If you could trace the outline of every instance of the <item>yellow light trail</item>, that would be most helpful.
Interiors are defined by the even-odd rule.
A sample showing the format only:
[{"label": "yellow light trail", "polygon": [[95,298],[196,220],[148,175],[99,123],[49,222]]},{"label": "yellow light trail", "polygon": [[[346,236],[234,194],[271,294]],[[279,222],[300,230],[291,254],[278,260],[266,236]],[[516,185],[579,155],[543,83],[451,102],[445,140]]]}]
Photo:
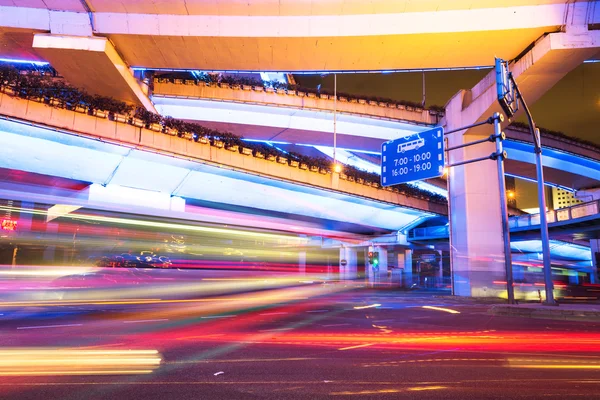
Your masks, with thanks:
[{"label": "yellow light trail", "polygon": [[460,312],[455,310],[450,309],[441,307],[429,306],[422,306],[422,308],[427,309],[441,311],[453,314],[460,314]]},{"label": "yellow light trail", "polygon": [[337,349],[341,351],[353,349],[360,348],[368,347],[374,345],[374,343],[368,343],[370,344],[365,344],[353,346],[341,348]]},{"label": "yellow light trail", "polygon": [[373,308],[381,306],[381,304],[371,304],[373,305],[362,306],[358,306],[352,307],[355,309],[362,309]]},{"label": "yellow light trail", "polygon": [[[243,236],[279,239],[284,239],[300,243],[308,242],[308,239],[304,238],[266,233],[255,232],[232,229],[227,229],[193,225],[178,224],[163,222],[148,221],[125,218],[87,215],[83,214],[75,214],[71,213],[62,217],[74,220],[101,222],[135,226],[139,226],[155,228],[162,228],[170,230],[180,230],[194,232],[202,232],[226,234],[231,234]],[[31,214],[49,216],[47,211],[24,208],[5,206],[0,206],[0,211],[19,212],[23,214]]]},{"label": "yellow light trail", "polygon": [[157,350],[90,350],[55,348],[14,348],[0,350],[0,376],[15,376],[84,375],[147,374],[152,372],[160,366],[162,360]]}]

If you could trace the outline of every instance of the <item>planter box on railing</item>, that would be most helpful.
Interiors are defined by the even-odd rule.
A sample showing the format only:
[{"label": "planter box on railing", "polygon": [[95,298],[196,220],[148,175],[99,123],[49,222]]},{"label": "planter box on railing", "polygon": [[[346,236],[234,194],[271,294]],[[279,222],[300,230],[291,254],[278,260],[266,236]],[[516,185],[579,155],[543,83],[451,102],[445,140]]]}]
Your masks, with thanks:
[{"label": "planter box on railing", "polygon": [[306,95],[306,93],[305,92],[297,91],[297,96],[300,97],[305,97]]},{"label": "planter box on railing", "polygon": [[106,111],[100,110],[93,110],[93,115],[99,118],[106,118],[108,114]]},{"label": "planter box on railing", "polygon": [[278,88],[276,91],[276,93],[282,95],[286,94],[286,90],[282,88]]},{"label": "planter box on railing", "polygon": [[149,129],[150,129],[157,132],[161,132],[163,129],[162,125],[158,123],[152,123],[151,125],[150,123]]},{"label": "planter box on railing", "polygon": [[252,149],[248,148],[242,147],[240,153],[241,151],[241,154],[249,156],[252,155]]},{"label": "planter box on railing", "polygon": [[294,160],[290,160],[289,165],[292,167],[297,167],[299,166],[299,162]]},{"label": "planter box on railing", "polygon": [[196,85],[196,81],[194,80],[185,80],[185,84],[188,85]]},{"label": "planter box on railing", "polygon": [[237,84],[233,84],[232,86],[231,84],[231,88],[235,90],[239,90],[241,89],[241,85]]},{"label": "planter box on railing", "polygon": [[347,180],[348,180],[348,175],[344,174],[345,173],[340,173],[340,179]]},{"label": "planter box on railing", "polygon": [[319,170],[320,169],[316,166],[311,165],[310,167],[310,171],[313,172],[318,172]]},{"label": "planter box on railing", "polygon": [[254,153],[254,157],[261,159],[265,159],[265,155],[262,153],[257,151]]},{"label": "planter box on railing", "polygon": [[177,130],[172,128],[167,127],[163,127],[162,133],[173,136],[176,136],[177,134]]},{"label": "planter box on railing", "polygon": [[271,161],[273,162],[277,160],[277,157],[274,155],[267,155],[266,158],[267,161]]},{"label": "planter box on railing", "polygon": [[224,142],[215,140],[216,141],[213,141],[212,145],[215,147],[219,148],[223,148],[224,146]]},{"label": "planter box on railing", "polygon": [[209,144],[210,142],[208,138],[206,137],[200,137],[198,140],[199,143],[205,144]]},{"label": "planter box on railing", "polygon": [[268,93],[274,93],[274,89],[271,87],[266,87],[265,91]]},{"label": "planter box on railing", "polygon": [[253,86],[253,90],[255,91],[262,92],[264,91],[264,87],[262,86]]},{"label": "planter box on railing", "polygon": [[145,126],[145,122],[140,119],[136,118],[130,118],[130,119],[129,123],[134,126],[141,128]]},{"label": "planter box on railing", "polygon": [[277,162],[281,164],[286,164],[288,163],[288,159],[284,157],[278,156],[277,158]]},{"label": "planter box on railing", "polygon": [[233,152],[238,152],[239,150],[239,146],[237,145],[228,145],[230,146],[225,146],[225,149],[230,151]]},{"label": "planter box on railing", "polygon": [[248,85],[242,85],[242,89],[246,91],[248,91],[252,90],[252,86]]},{"label": "planter box on railing", "polygon": [[299,168],[302,170],[308,170],[308,165],[304,163],[300,163]]},{"label": "planter box on railing", "polygon": [[328,172],[326,169],[320,168],[319,171],[320,174],[327,174]]}]

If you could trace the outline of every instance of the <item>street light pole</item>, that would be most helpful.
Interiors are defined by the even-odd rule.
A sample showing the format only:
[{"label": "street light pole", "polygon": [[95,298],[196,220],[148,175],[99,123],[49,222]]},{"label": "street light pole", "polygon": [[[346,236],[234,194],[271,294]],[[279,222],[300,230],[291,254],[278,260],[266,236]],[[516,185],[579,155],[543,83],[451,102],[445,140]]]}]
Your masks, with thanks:
[{"label": "street light pole", "polygon": [[334,99],[333,122],[333,162],[334,168],[337,168],[336,150],[337,144],[337,131],[336,127],[337,121],[336,122],[337,102],[337,74],[334,74]]},{"label": "street light pole", "polygon": [[534,144],[534,149],[536,160],[536,167],[538,191],[538,200],[540,211],[540,223],[542,247],[546,300],[546,304],[551,305],[556,305],[553,293],[553,284],[552,280],[550,251],[548,229],[547,221],[546,200],[544,184],[544,180],[542,160],[542,151],[540,133],[533,120],[532,115],[511,73],[509,76],[515,89],[518,100],[520,101],[527,116],[530,131]]}]

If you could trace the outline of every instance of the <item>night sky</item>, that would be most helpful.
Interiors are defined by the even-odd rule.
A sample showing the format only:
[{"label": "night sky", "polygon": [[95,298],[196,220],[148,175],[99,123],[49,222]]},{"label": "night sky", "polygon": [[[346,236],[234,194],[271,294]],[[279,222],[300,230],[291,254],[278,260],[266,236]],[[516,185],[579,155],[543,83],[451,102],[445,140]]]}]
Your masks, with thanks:
[{"label": "night sky", "polygon": [[[588,140],[600,145],[600,72],[600,63],[588,63],[580,66],[568,74],[533,105],[529,104],[535,121],[538,126]],[[343,92],[418,102],[422,101],[423,73],[406,73],[368,74],[339,74],[337,78],[338,91]],[[472,88],[489,70],[425,72],[426,105],[444,105],[460,89]],[[295,75],[296,81],[303,86],[316,87],[319,83],[325,88],[333,91],[333,74],[324,77],[311,75]],[[525,122],[525,116],[520,119]],[[527,100],[527,93],[523,94]]]}]

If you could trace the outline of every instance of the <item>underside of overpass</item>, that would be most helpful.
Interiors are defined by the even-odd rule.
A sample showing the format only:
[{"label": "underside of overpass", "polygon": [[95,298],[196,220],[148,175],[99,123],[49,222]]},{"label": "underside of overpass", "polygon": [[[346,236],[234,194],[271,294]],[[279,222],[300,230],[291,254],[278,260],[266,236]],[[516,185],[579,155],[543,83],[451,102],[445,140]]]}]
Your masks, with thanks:
[{"label": "underside of overpass", "polygon": [[[152,0],[136,2],[88,0],[63,4],[28,2],[0,6],[2,57],[49,61],[69,82],[88,91],[138,104],[149,110],[236,131],[248,138],[329,148],[332,143],[331,107],[284,107],[203,97],[190,99],[152,95],[147,82],[139,82],[130,67],[216,71],[377,71],[488,66],[495,55],[513,61],[510,67],[530,103],[536,100],[575,66],[597,58],[600,37],[594,29],[600,20],[600,9],[591,2],[570,2],[557,0],[472,2],[459,0],[412,2],[323,2],[302,8],[299,1],[269,4],[260,1],[199,3],[192,1],[175,2],[169,9]],[[156,201],[171,209],[180,201],[161,197],[165,192],[176,198],[193,199],[205,205],[224,204],[239,207],[271,209],[283,216],[295,213],[307,217],[359,226],[395,231],[413,223],[432,210],[408,211],[362,199],[358,201],[327,194],[328,205],[315,206],[315,199],[324,197],[320,189],[264,181],[260,178],[243,179],[210,166],[201,168],[179,161],[163,169],[164,162],[136,148],[123,155],[117,150],[101,150],[103,160],[117,155],[120,161],[113,165],[96,160],[97,170],[111,173],[95,177],[77,177],[91,184],[90,193],[104,200],[127,188],[161,192]],[[489,260],[467,259],[457,253],[503,254],[498,240],[499,222],[498,188],[488,183],[494,167],[490,164],[456,168],[451,170],[449,183],[454,233],[452,246],[456,274],[467,278],[456,292],[462,295],[494,295],[479,290],[502,275],[499,266],[490,266]],[[423,109],[420,116],[378,115],[378,112],[340,112],[338,145],[348,151],[374,153],[382,141],[421,131],[439,122]],[[547,181],[569,189],[594,188],[600,181],[597,157],[564,148],[560,144],[544,153]],[[494,98],[494,77],[492,72],[477,85],[454,96],[447,105],[444,125],[451,129],[485,119],[499,109]],[[531,143],[513,138],[505,144],[511,156],[505,167],[510,175],[532,178]],[[21,159],[1,166],[11,172],[21,167],[33,173],[45,173],[37,161],[22,163],[28,142],[36,135],[22,135],[21,139],[6,144],[21,147]],[[450,136],[450,144],[458,144],[490,134],[476,129]],[[490,155],[490,145],[477,150],[457,153],[450,158],[454,162],[479,154]],[[157,191],[151,178],[131,179],[149,172],[162,177]],[[77,166],[66,163],[63,171],[55,170],[58,175],[67,178]],[[237,191],[244,194],[238,198],[222,199],[222,193]],[[79,148],[97,151],[97,145],[84,144]],[[49,140],[60,146],[63,139]]]}]

